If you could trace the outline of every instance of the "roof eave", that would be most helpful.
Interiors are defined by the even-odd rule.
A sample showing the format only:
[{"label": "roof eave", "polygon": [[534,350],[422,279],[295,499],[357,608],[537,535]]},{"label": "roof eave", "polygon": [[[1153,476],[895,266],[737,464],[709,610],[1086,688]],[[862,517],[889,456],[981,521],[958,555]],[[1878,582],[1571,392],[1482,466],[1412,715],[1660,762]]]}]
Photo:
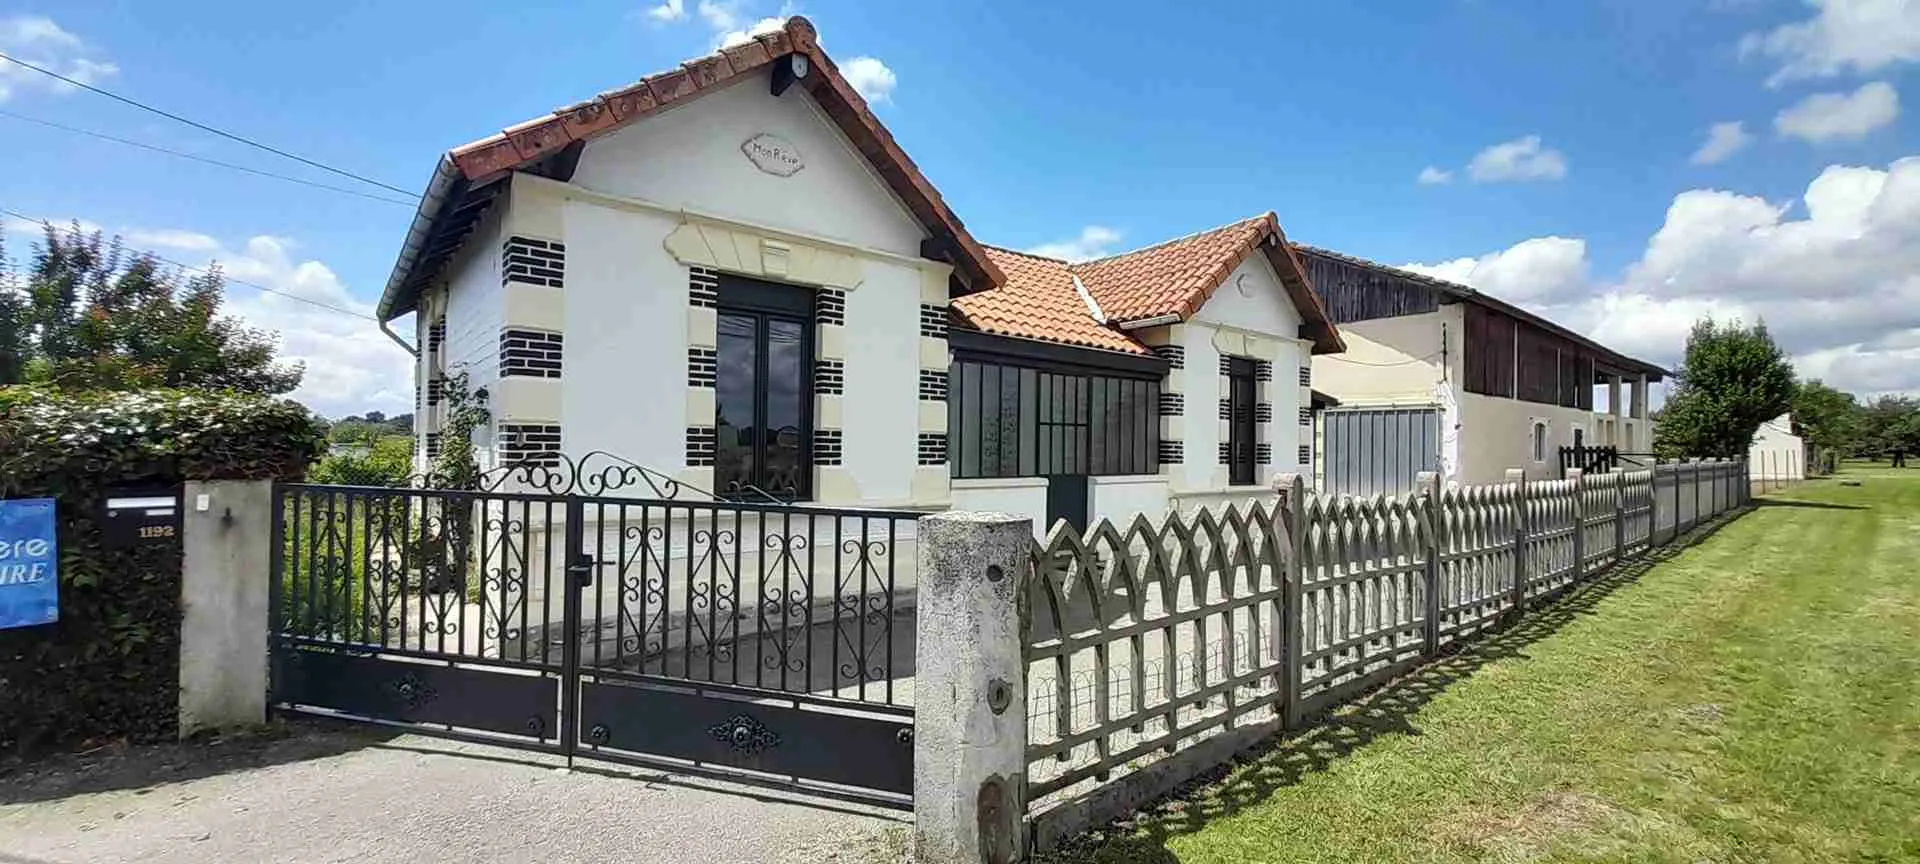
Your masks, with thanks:
[{"label": "roof eave", "polygon": [[438,162],[423,193],[395,264],[376,309],[376,317],[384,323],[413,311],[417,305],[418,293],[407,289],[413,270],[454,187],[466,179],[448,155],[443,155]]}]

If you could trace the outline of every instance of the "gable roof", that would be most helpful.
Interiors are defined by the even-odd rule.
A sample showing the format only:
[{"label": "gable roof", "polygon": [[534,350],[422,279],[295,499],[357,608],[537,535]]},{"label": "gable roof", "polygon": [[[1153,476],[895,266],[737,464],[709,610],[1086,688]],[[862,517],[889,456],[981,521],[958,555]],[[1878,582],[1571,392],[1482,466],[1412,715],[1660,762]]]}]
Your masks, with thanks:
[{"label": "gable roof", "polygon": [[586,142],[745,79],[748,75],[792,56],[805,57],[813,73],[792,82],[804,87],[932,238],[922,251],[937,254],[965,272],[978,288],[999,285],[1004,276],[819,45],[813,24],[795,15],[782,28],[650,76],[628,86],[510,127],[499,133],[455,148],[444,155],[427,189],[376,312],[383,322],[415,309],[420,290],[437,275],[501,187],[500,181],[517,170],[570,175],[581,146]]},{"label": "gable roof", "polygon": [[[1271,212],[1127,253],[1076,264],[992,247],[988,250],[1008,277],[1000,288],[959,298],[952,303],[962,322],[989,333],[1136,353],[1151,351],[1127,332],[1125,324],[1159,319],[1186,320],[1198,311],[1236,268],[1257,252],[1266,256],[1304,322],[1303,334],[1314,341],[1313,353],[1337,353],[1345,348]],[[1107,320],[1097,321],[1073,283],[1076,276]]]},{"label": "gable roof", "polygon": [[1433,290],[1441,303],[1464,302],[1480,306],[1535,326],[1590,350],[1603,362],[1622,371],[1644,374],[1657,381],[1671,374],[1665,367],[1620,353],[1586,336],[1523,308],[1464,285],[1322,248],[1301,244],[1292,244],[1297,254],[1313,256],[1372,271],[1397,280]]},{"label": "gable roof", "polygon": [[988,246],[987,253],[1008,277],[1001,287],[956,298],[951,305],[963,322],[982,332],[1148,356],[1151,350],[1129,335],[1097,321],[1075,287],[1073,267],[1064,261]]}]

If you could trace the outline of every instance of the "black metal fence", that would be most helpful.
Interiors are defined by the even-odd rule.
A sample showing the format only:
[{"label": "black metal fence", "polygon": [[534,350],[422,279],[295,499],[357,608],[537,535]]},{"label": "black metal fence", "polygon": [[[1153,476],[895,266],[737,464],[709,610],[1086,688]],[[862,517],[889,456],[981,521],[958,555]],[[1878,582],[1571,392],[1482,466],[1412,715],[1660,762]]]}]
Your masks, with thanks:
[{"label": "black metal fence", "polygon": [[603,494],[620,488],[566,463],[471,491],[282,484],[276,487],[273,597],[274,699],[284,707],[411,725],[427,732],[600,758],[661,757],[904,794],[910,790],[910,752],[841,767],[807,762],[794,747],[778,753],[767,741],[779,721],[854,730],[853,752],[870,739],[898,749],[898,729],[911,729],[908,694],[896,682],[913,674],[916,513]]}]

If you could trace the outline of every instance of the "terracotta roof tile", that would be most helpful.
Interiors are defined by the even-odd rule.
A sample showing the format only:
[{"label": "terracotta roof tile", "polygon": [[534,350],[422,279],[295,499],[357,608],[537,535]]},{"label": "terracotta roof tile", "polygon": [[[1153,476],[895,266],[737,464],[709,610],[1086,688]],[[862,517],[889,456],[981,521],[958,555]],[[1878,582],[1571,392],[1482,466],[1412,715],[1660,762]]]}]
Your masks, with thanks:
[{"label": "terracotta roof tile", "polygon": [[986,253],[1007,277],[1001,287],[955,299],[951,305],[965,324],[987,333],[1142,355],[1151,353],[1146,347],[1124,333],[1097,322],[1073,285],[1073,272],[1066,262],[987,246]]},{"label": "terracotta roof tile", "polygon": [[1110,320],[1120,322],[1170,315],[1185,317],[1194,313],[1234,268],[1258,247],[1258,242],[1277,222],[1269,213],[1217,228],[1107,258],[1078,264],[1073,267]]}]

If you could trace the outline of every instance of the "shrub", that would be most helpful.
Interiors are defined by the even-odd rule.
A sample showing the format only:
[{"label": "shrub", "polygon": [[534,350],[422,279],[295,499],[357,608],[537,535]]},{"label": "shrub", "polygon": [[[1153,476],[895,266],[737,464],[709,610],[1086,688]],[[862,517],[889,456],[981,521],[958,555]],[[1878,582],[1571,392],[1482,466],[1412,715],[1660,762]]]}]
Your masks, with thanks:
[{"label": "shrub", "polygon": [[405,436],[370,436],[364,440],[335,442],[331,450],[316,463],[308,475],[309,482],[327,484],[358,486],[402,487],[407,485],[413,473],[413,440]]},{"label": "shrub", "polygon": [[0,634],[0,749],[27,749],[111,736],[146,741],[170,738],[176,730],[180,612],[181,551],[178,543],[105,547],[96,520],[103,501],[116,486],[176,484],[184,480],[298,479],[322,447],[316,419],[299,404],[260,396],[182,391],[71,393],[13,387],[0,389],[0,498],[51,497],[58,500],[60,622]]}]

